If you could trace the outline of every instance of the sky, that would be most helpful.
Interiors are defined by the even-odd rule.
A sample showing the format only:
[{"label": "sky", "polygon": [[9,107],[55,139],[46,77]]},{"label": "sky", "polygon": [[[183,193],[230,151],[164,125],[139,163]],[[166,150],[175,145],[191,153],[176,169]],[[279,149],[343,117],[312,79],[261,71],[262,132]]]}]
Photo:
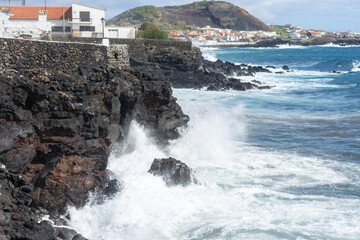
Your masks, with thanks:
[{"label": "sky", "polygon": [[[268,24],[278,24],[276,25],[290,24],[307,28],[321,29],[329,31],[346,31],[350,30],[356,32],[360,32],[360,0],[225,0],[247,10],[251,14]],[[76,0],[79,2],[96,6],[106,8],[106,18],[109,19],[129,9],[140,6],[149,5],[159,6],[172,5],[181,5],[193,2],[195,0],[109,0],[105,1],[91,0]],[[70,6],[72,1],[70,0],[26,0],[26,5],[44,5],[46,1],[47,6]],[[12,5],[19,5],[21,1],[11,0]],[[5,0],[0,0],[1,4],[5,4]]]}]

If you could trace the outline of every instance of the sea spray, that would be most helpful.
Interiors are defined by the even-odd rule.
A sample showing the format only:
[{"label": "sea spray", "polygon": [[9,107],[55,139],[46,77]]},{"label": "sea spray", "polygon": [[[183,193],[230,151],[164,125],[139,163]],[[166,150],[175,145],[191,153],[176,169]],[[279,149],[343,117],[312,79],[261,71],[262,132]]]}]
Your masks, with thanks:
[{"label": "sea spray", "polygon": [[[202,185],[192,185],[188,187],[167,187],[160,177],[153,176],[147,172],[153,158],[165,156],[163,152],[157,148],[147,136],[143,128],[136,123],[132,124],[124,149],[112,155],[109,168],[124,185],[124,189],[113,199],[102,205],[89,205],[80,210],[70,209],[71,225],[89,239],[235,239],[243,238],[262,239],[270,239],[304,237],[326,238],[330,237],[352,239],[348,226],[355,226],[360,214],[355,211],[354,200],[341,199],[331,196],[311,194],[312,189],[331,184],[350,184],[349,178],[336,172],[337,164],[323,159],[300,156],[284,152],[269,151],[246,144],[246,134],[242,134],[246,127],[243,118],[242,106],[226,106],[226,102],[236,96],[228,93],[217,94],[211,99],[210,93],[185,90],[177,90],[176,94],[194,121],[183,133],[183,137],[173,142],[169,150],[171,155],[183,160],[197,172]],[[324,232],[318,229],[325,229],[329,224],[335,227]],[[205,96],[210,100],[207,108],[203,102]],[[215,102],[220,102],[224,107],[220,108]],[[240,128],[233,128],[236,121]],[[202,112],[195,111],[205,106]],[[297,189],[303,189],[303,195]],[[334,208],[343,210],[334,212]]]},{"label": "sea spray", "polygon": [[[360,205],[360,165],[358,161],[360,157],[358,108],[358,72],[336,74],[305,69],[283,74],[256,74],[255,79],[277,87],[270,90],[239,92],[233,91],[215,92],[175,89],[174,93],[183,109],[191,118],[188,128],[182,129],[180,138],[171,142],[166,150],[156,146],[143,128],[133,122],[124,145],[112,154],[108,167],[123,184],[123,190],[102,205],[88,205],[82,209],[70,209],[70,225],[90,239],[293,239],[359,239]],[[179,159],[194,169],[202,185],[191,185],[187,187],[167,187],[161,178],[147,173],[153,159],[170,156]],[[321,61],[314,55],[310,60],[307,52],[297,58],[303,61]],[[288,63],[283,60],[276,59],[266,64],[280,66]],[[293,49],[282,49],[291,61]],[[326,48],[317,48],[322,54],[330,54]],[[235,62],[242,62],[244,55],[239,55]],[[335,51],[347,51],[346,48],[331,48]],[[221,57],[221,50],[216,50],[216,57]],[[291,70],[297,66],[289,64]]]}]

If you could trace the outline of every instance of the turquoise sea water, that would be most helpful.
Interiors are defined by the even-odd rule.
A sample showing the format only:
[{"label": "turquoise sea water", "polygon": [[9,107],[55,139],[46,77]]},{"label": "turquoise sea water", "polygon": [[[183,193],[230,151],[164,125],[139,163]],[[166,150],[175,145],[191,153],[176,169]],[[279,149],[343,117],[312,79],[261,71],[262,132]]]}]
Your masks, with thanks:
[{"label": "turquoise sea water", "polygon": [[[295,71],[282,74],[262,73],[252,77],[239,77],[245,81],[258,80],[274,87],[270,90],[253,90],[245,92],[232,91],[214,92],[184,89],[175,89],[174,93],[183,109],[191,118],[188,128],[182,130],[182,137],[174,142],[166,149],[159,148],[138,124],[133,123],[124,146],[113,152],[108,167],[123,184],[123,189],[114,199],[106,201],[103,205],[88,205],[81,210],[70,209],[71,220],[69,224],[89,239],[203,240],[276,239],[292,239],[296,240],[313,239],[360,240],[360,115],[360,47],[339,47],[331,46],[306,48],[282,46],[281,48],[258,49],[246,48],[218,49],[214,48],[202,49],[205,57],[211,60],[221,59],[238,63],[243,62],[262,66],[272,65],[278,68],[271,71],[277,72],[285,64]],[[161,179],[147,173],[153,159],[170,156],[182,160],[195,170],[202,185],[168,188]],[[328,73],[334,70],[341,73]]]}]

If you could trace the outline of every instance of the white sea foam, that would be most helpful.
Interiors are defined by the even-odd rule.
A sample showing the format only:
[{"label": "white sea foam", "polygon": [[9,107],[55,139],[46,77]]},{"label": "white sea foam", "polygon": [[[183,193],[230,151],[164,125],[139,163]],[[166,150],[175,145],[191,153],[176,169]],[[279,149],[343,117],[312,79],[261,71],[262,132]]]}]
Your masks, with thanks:
[{"label": "white sea foam", "polygon": [[204,59],[206,59],[206,60],[214,62],[218,60],[217,56],[216,58],[216,53],[210,52],[205,52],[201,55],[203,55]]},{"label": "white sea foam", "polygon": [[[125,146],[112,154],[108,167],[123,184],[123,189],[114,199],[106,201],[103,205],[88,205],[81,210],[70,209],[71,220],[69,224],[89,239],[123,239],[127,240],[148,239],[225,239],[358,239],[360,232],[358,225],[360,218],[358,208],[360,199],[342,199],[320,194],[305,195],[292,193],[299,188],[312,188],[320,185],[351,184],[347,171],[360,172],[359,166],[350,164],[345,167],[334,161],[312,157],[305,157],[292,153],[264,149],[247,144],[247,121],[243,104],[227,104],[243,92],[215,92],[187,90],[174,90],[184,110],[192,118],[189,127],[183,130],[181,138],[172,142],[166,152],[158,148],[147,135],[145,130],[136,123],[132,123]],[[168,188],[160,178],[147,173],[153,159],[166,156],[172,156],[185,162],[196,171],[202,185],[193,185],[185,188],[177,187]]]},{"label": "white sea foam", "polygon": [[354,60],[352,64],[353,66],[352,70],[350,71],[355,72],[359,72],[360,70],[360,61],[358,60]]},{"label": "white sea foam", "polygon": [[329,44],[319,45],[315,45],[318,47],[329,47],[344,48],[349,48],[356,47],[360,47],[360,45],[342,45],[331,43],[327,43]]},{"label": "white sea foam", "polygon": [[281,45],[277,45],[277,48],[282,49],[303,49],[307,47],[305,46],[297,45],[283,44]]}]

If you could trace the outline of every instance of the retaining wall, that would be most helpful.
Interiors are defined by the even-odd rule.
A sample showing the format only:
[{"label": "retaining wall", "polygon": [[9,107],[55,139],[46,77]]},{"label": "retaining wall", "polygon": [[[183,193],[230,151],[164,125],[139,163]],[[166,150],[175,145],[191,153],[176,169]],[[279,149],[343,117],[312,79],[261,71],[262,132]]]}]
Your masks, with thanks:
[{"label": "retaining wall", "polygon": [[0,72],[6,69],[46,69],[59,70],[70,73],[71,72],[78,71],[79,67],[83,67],[96,64],[109,64],[117,66],[127,65],[129,64],[127,47],[126,45],[108,47],[101,45],[77,43],[55,42],[27,40],[0,38]]},{"label": "retaining wall", "polygon": [[[192,43],[190,42],[171,41],[167,40],[140,39],[109,39],[111,45],[120,44],[125,44],[129,46],[129,53],[130,57],[136,54],[142,54],[145,48],[152,47],[161,49],[168,48],[172,47],[177,49],[180,51],[188,51],[192,49]],[[60,41],[71,42],[94,43],[100,44],[103,40],[100,38],[81,38],[69,36],[53,36],[53,40]]]}]

